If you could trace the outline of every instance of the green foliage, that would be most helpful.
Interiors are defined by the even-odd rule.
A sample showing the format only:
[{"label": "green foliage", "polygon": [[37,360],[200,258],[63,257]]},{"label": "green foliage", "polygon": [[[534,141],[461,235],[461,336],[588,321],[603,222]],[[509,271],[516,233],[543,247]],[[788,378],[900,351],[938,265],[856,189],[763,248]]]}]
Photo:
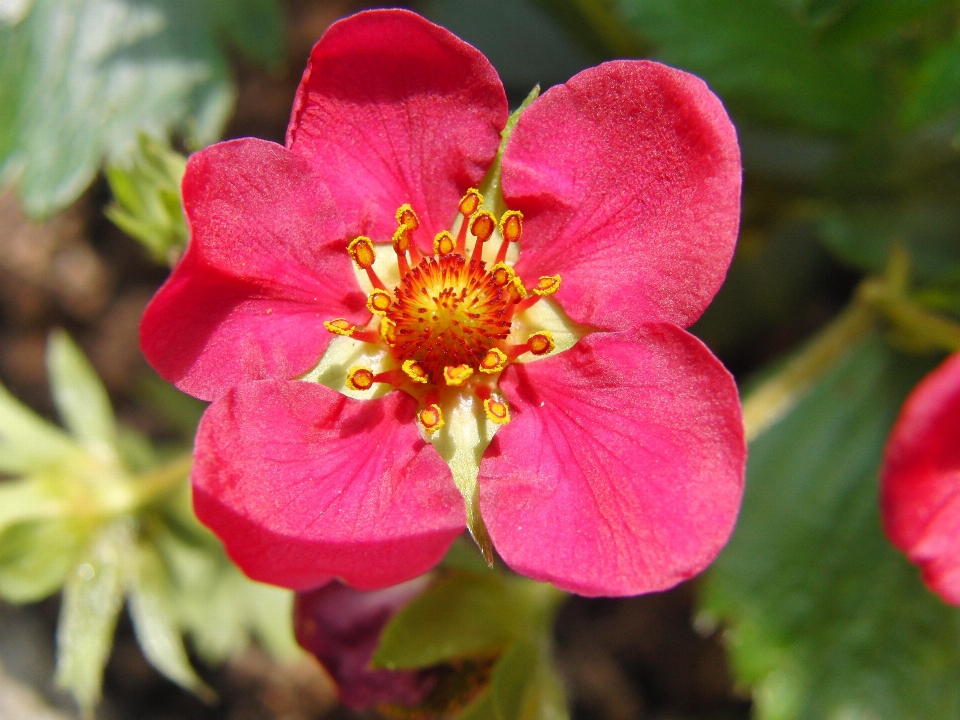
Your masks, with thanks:
[{"label": "green foliage", "polygon": [[563,689],[551,657],[552,619],[562,594],[550,586],[493,572],[481,565],[471,568],[456,545],[439,578],[425,591],[397,613],[384,630],[372,663],[376,667],[395,669],[421,668],[473,658],[497,657],[488,688],[457,716],[461,720],[562,720],[568,717]]},{"label": "green foliage", "polygon": [[738,679],[753,688],[758,720],[782,720],[860,717],[897,720],[956,717],[960,711],[960,615],[922,587],[918,572],[885,539],[879,526],[876,475],[884,442],[905,395],[931,366],[931,359],[904,358],[874,336],[851,350],[788,416],[752,444],[745,500],[734,538],[711,570],[705,594],[705,608],[729,624],[729,642]]},{"label": "green foliage", "polygon": [[290,625],[292,593],[250,582],[228,561],[218,541],[193,517],[186,480],[189,456],[158,466],[159,453],[141,436],[116,424],[106,391],[86,358],[64,332],[55,332],[48,345],[47,364],[55,403],[70,435],[30,411],[0,387],[0,470],[13,477],[0,482],[0,597],[11,602],[36,601],[64,588],[58,635],[57,679],[89,715],[99,699],[103,668],[110,651],[117,618],[126,601],[139,644],[149,662],[170,679],[208,700],[214,696],[191,667],[183,638],[190,635],[202,656],[216,663],[243,649],[254,637],[278,657],[290,658],[297,652]]},{"label": "green foliage", "polygon": [[160,138],[173,131],[182,135],[190,146],[201,146],[218,138],[232,107],[234,93],[227,64],[215,37],[220,34],[256,60],[278,65],[282,58],[281,21],[276,3],[257,0],[148,0],[35,0],[28,14],[18,24],[0,26],[0,179],[11,180],[16,173],[22,202],[29,214],[42,217],[68,205],[87,187],[105,157],[121,163],[137,150],[137,138],[141,133]]},{"label": "green foliage", "polygon": [[180,185],[186,166],[186,158],[163,144],[141,134],[136,153],[129,158],[127,166],[112,164],[107,167],[106,174],[114,200],[106,210],[107,217],[130,236],[140,242],[156,262],[171,264],[182,251],[187,241],[187,229],[180,201]]}]

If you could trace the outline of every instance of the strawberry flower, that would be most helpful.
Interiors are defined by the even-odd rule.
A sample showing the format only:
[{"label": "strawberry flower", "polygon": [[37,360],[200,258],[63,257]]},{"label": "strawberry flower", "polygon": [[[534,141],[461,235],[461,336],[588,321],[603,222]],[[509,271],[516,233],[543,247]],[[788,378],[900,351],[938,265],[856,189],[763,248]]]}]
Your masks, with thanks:
[{"label": "strawberry flower", "polygon": [[181,192],[192,237],[184,257],[146,311],[141,328],[142,349],[159,373],[185,391],[211,401],[197,435],[193,481],[196,513],[218,534],[239,566],[256,579],[298,589],[314,588],[334,576],[361,590],[393,585],[430,569],[466,524],[489,559],[494,548],[508,565],[522,573],[586,595],[625,595],[664,589],[702,570],[729,538],[741,499],[745,453],[739,400],[732,378],[705,346],[683,329],[698,318],[722,282],[731,258],[739,222],[740,164],[735,132],[720,102],[698,78],[654,62],[617,60],[583,72],[509,115],[503,85],[482,53],[408,10],[362,12],[333,25],[315,46],[297,94],[285,146],[250,138],[220,143],[190,157]]},{"label": "strawberry flower", "polygon": [[953,355],[917,385],[905,402],[887,444],[881,475],[881,506],[884,529],[891,542],[921,568],[924,582],[947,602],[960,606],[960,465],[960,353]]}]

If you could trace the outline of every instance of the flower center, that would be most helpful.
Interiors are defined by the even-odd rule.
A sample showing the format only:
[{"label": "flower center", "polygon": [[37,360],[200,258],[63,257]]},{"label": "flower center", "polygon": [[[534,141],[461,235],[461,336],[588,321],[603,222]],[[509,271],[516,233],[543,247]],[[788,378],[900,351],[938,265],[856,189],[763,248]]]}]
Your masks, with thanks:
[{"label": "flower center", "polygon": [[[398,225],[392,241],[401,281],[392,289],[388,288],[373,269],[377,254],[371,239],[360,236],[349,243],[348,252],[359,269],[365,271],[374,288],[366,304],[374,317],[366,327],[358,327],[341,318],[325,321],[328,331],[387,348],[397,366],[376,374],[364,366],[351,368],[345,381],[352,391],[367,391],[376,383],[387,383],[416,397],[421,403],[418,421],[429,435],[444,425],[442,406],[445,393],[466,389],[482,401],[488,419],[500,425],[510,421],[510,412],[505,400],[493,397],[500,372],[524,352],[545,356],[556,348],[549,331],[534,332],[524,343],[509,343],[514,315],[560,287],[560,276],[540,277],[529,293],[505,259],[510,243],[519,242],[522,232],[522,214],[506,211],[498,222],[491,213],[480,210],[484,200],[478,191],[471,188],[458,205],[462,220],[457,237],[444,230],[434,238],[434,255],[423,257],[412,239],[420,224],[411,206],[401,205],[396,214]],[[499,228],[501,243],[489,270],[483,258],[484,246]],[[468,232],[475,238],[471,252],[467,251]]]}]

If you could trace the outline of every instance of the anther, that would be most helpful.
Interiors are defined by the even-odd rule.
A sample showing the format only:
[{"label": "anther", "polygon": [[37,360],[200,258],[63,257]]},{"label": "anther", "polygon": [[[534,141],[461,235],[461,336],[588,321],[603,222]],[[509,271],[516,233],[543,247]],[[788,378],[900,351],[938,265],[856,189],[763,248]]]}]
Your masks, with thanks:
[{"label": "anther", "polygon": [[505,402],[496,400],[492,398],[486,398],[483,403],[485,413],[488,419],[493,422],[500,425],[504,425],[510,422],[510,413],[508,405]]},{"label": "anther", "polygon": [[373,372],[367,368],[361,367],[354,367],[349,370],[346,380],[346,384],[349,389],[357,391],[365,391],[370,389],[375,382],[375,378]]},{"label": "anther", "polygon": [[492,374],[500,372],[504,369],[508,361],[507,355],[498,348],[490,348],[479,363],[479,370],[483,373]]},{"label": "anther", "polygon": [[552,333],[545,330],[532,334],[528,339],[527,343],[529,350],[533,355],[538,356],[545,355],[555,350],[556,346]]},{"label": "anther", "polygon": [[474,373],[473,368],[466,364],[455,366],[445,366],[443,372],[444,379],[447,385],[457,387],[462,386]]},{"label": "anther", "polygon": [[469,219],[473,214],[477,212],[483,203],[483,195],[475,188],[470,188],[460,201],[458,208],[459,212],[463,215],[465,219]]},{"label": "anther", "polygon": [[420,410],[418,414],[418,420],[428,435],[432,435],[444,425],[443,415],[439,405],[433,403]]},{"label": "anther", "polygon": [[429,378],[428,374],[424,367],[417,361],[410,359],[403,362],[402,366],[402,370],[412,382],[419,384],[426,384]]},{"label": "anther", "polygon": [[396,326],[392,321],[384,317],[380,322],[378,330],[381,340],[388,346],[393,347],[396,343]]},{"label": "anther", "polygon": [[473,220],[471,226],[471,230],[476,238],[476,243],[473,251],[472,258],[479,260],[482,258],[482,251],[483,245],[492,235],[496,227],[496,221],[493,215],[488,212],[484,211],[477,214]]},{"label": "anther", "polygon": [[496,257],[495,263],[502,262],[506,257],[507,249],[511,242],[519,242],[522,234],[522,221],[523,215],[518,211],[507,211],[502,216],[500,222],[500,230],[503,241]]},{"label": "anther", "polygon": [[377,289],[368,296],[367,307],[370,312],[377,315],[384,316],[390,308],[392,303],[392,295],[386,291]]},{"label": "anther", "polygon": [[548,296],[553,294],[559,289],[561,281],[560,275],[556,275],[552,276],[541,276],[532,290],[533,293],[539,296]]},{"label": "anther", "polygon": [[348,248],[348,252],[358,267],[366,271],[367,275],[374,287],[385,290],[385,286],[376,274],[373,267],[376,256],[372,242],[368,237],[363,236],[359,236],[349,243]]},{"label": "anther", "polygon": [[435,236],[434,243],[434,251],[435,255],[440,256],[446,255],[454,251],[456,243],[453,237],[449,231],[444,230],[440,232]]},{"label": "anther", "polygon": [[353,335],[355,331],[355,326],[345,319],[341,318],[338,318],[333,320],[324,321],[325,328],[331,333],[343,336],[349,337]]},{"label": "anther", "polygon": [[512,267],[503,262],[499,262],[492,267],[489,271],[494,283],[499,287],[504,287],[513,281],[515,276],[515,272]]},{"label": "anther", "polygon": [[507,290],[510,294],[512,301],[516,303],[526,298],[528,294],[519,277],[514,276],[511,283],[507,286]]},{"label": "anther", "polygon": [[411,233],[419,228],[419,219],[410,204],[403,204],[398,209],[396,213],[396,221],[407,228]]}]

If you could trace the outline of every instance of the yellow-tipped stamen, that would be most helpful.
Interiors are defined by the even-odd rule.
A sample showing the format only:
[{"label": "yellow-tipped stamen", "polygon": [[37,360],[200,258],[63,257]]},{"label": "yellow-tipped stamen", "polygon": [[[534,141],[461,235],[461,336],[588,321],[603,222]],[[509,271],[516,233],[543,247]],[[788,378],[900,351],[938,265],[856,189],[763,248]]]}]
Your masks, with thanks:
[{"label": "yellow-tipped stamen", "polygon": [[515,272],[512,267],[503,262],[499,262],[492,267],[489,272],[495,284],[500,287],[504,287],[511,283],[515,277]]},{"label": "yellow-tipped stamen", "polygon": [[348,252],[359,269],[364,269],[372,285],[378,289],[387,290],[384,284],[373,269],[373,265],[376,257],[372,242],[368,237],[363,236],[359,236],[349,243],[348,248]]},{"label": "yellow-tipped stamen", "polygon": [[411,233],[418,229],[420,223],[418,218],[411,205],[409,204],[403,204],[398,209],[395,216],[397,223],[407,227]]},{"label": "yellow-tipped stamen", "polygon": [[473,368],[465,364],[455,366],[448,366],[444,367],[443,374],[445,383],[449,386],[460,387],[474,374]]},{"label": "yellow-tipped stamen", "polygon": [[353,335],[356,329],[355,326],[345,319],[341,318],[330,320],[328,320],[323,323],[326,329],[330,332],[337,335],[349,337]]},{"label": "yellow-tipped stamen", "polygon": [[405,225],[401,224],[394,233],[392,240],[392,245],[397,256],[398,270],[401,277],[409,271],[409,265],[407,261],[406,253],[412,243],[410,236],[410,231]]},{"label": "yellow-tipped stamen", "polygon": [[482,205],[484,200],[482,194],[475,188],[470,188],[462,198],[458,206],[459,211],[463,216],[466,221],[479,210]]},{"label": "yellow-tipped stamen", "polygon": [[402,370],[412,382],[419,384],[425,384],[428,382],[429,378],[428,374],[421,364],[414,360],[410,359],[403,362],[402,366]]},{"label": "yellow-tipped stamen", "polygon": [[431,435],[444,426],[444,420],[442,412],[438,404],[433,403],[420,410],[418,414],[418,420],[428,435]]},{"label": "yellow-tipped stamen", "polygon": [[526,298],[528,294],[519,277],[514,276],[511,283],[507,285],[507,290],[510,294],[513,302],[517,303]]},{"label": "yellow-tipped stamen", "polygon": [[500,229],[503,240],[495,260],[495,264],[505,260],[509,244],[513,242],[519,242],[522,235],[522,223],[523,215],[518,211],[511,210],[504,213],[500,221]]},{"label": "yellow-tipped stamen", "polygon": [[561,275],[555,275],[553,276],[541,276],[538,280],[535,286],[531,289],[533,293],[539,296],[547,296],[555,294],[561,285]]},{"label": "yellow-tipped stamen", "polygon": [[556,344],[550,331],[544,330],[532,334],[528,339],[527,343],[529,351],[536,356],[540,356],[548,354],[556,349]]},{"label": "yellow-tipped stamen", "polygon": [[510,415],[509,406],[504,402],[489,397],[483,401],[483,405],[486,416],[489,420],[499,425],[504,425],[510,422]]},{"label": "yellow-tipped stamen", "polygon": [[387,312],[390,308],[392,303],[392,296],[388,291],[376,289],[368,296],[367,307],[371,313],[381,316],[385,316]]},{"label": "yellow-tipped stamen", "polygon": [[388,319],[384,318],[380,322],[378,330],[381,340],[388,346],[393,347],[396,342],[396,327],[394,323]]},{"label": "yellow-tipped stamen", "polygon": [[480,260],[482,257],[483,244],[491,237],[496,227],[496,221],[493,215],[485,210],[476,214],[471,224],[471,230],[476,238],[476,243],[473,250],[472,259]]},{"label": "yellow-tipped stamen", "polygon": [[444,230],[438,233],[435,237],[433,246],[435,255],[439,257],[445,255],[449,254],[454,251],[456,247],[456,243],[453,237],[449,231]]},{"label": "yellow-tipped stamen", "polygon": [[370,389],[375,381],[375,377],[372,371],[367,368],[361,367],[354,367],[349,370],[346,380],[346,384],[349,389],[356,391],[365,391]]},{"label": "yellow-tipped stamen", "polygon": [[479,364],[479,370],[483,373],[492,374],[501,372],[505,367],[508,361],[507,355],[501,350],[497,348],[490,348],[482,359]]}]

